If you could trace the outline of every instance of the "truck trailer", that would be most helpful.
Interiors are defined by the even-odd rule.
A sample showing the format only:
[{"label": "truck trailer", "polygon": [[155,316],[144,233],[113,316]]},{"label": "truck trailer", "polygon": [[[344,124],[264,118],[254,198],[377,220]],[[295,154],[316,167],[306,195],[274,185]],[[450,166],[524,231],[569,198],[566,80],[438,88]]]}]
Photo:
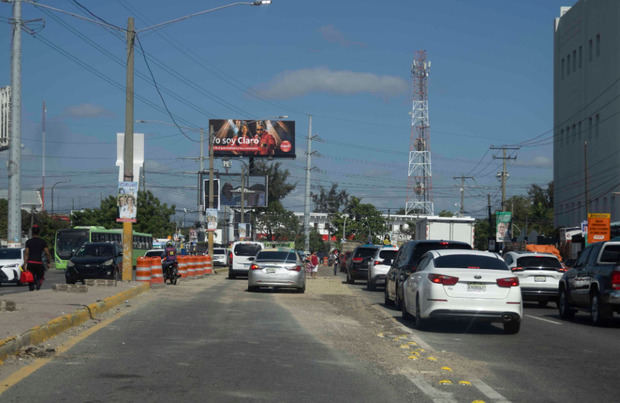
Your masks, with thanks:
[{"label": "truck trailer", "polygon": [[416,223],[415,240],[449,240],[466,242],[474,248],[475,239],[474,235],[475,221],[474,217],[451,217],[427,216],[419,219]]}]

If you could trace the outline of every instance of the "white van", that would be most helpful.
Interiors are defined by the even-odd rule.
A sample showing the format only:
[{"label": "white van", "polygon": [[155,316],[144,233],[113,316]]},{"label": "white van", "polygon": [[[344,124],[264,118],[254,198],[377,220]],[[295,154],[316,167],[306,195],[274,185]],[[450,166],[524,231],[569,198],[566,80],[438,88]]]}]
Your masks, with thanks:
[{"label": "white van", "polygon": [[233,279],[238,275],[247,276],[249,271],[250,266],[254,260],[258,252],[263,249],[263,243],[252,241],[239,241],[233,243],[231,247],[229,266],[229,278]]}]

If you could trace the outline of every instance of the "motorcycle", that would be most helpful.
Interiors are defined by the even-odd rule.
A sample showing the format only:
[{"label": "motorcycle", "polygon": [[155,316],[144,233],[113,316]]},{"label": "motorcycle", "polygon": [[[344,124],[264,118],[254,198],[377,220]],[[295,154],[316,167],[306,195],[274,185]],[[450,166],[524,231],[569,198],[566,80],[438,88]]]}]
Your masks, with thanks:
[{"label": "motorcycle", "polygon": [[178,263],[175,261],[163,261],[162,264],[164,283],[168,282],[173,285],[176,285],[178,280],[181,276],[178,271]]}]

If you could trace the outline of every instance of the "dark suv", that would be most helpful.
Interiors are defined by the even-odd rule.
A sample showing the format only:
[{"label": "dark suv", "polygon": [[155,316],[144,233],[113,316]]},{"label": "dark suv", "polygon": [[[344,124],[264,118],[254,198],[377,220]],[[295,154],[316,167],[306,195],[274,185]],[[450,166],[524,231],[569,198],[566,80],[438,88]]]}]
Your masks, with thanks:
[{"label": "dark suv", "polygon": [[120,280],[122,271],[122,249],[118,244],[110,242],[85,242],[71,258],[68,263],[65,273],[66,283],[73,284],[77,281],[83,281],[89,278],[99,278]]},{"label": "dark suv", "polygon": [[350,260],[347,264],[346,272],[347,276],[347,283],[352,284],[357,280],[367,280],[368,276],[369,263],[376,253],[380,246],[368,244],[369,245],[363,245],[356,247],[351,256]]},{"label": "dark suv", "polygon": [[596,325],[605,325],[612,317],[614,312],[620,312],[620,241],[606,241],[592,244],[582,251],[574,266],[565,273],[560,280],[559,287],[559,300],[558,305],[560,317],[564,319],[571,319],[578,308],[589,311],[592,321]]},{"label": "dark suv", "polygon": [[403,296],[402,291],[402,285],[409,275],[414,272],[420,258],[429,250],[446,249],[465,249],[472,250],[471,246],[467,242],[438,240],[412,240],[404,244],[399,250],[390,267],[386,276],[385,291],[385,305],[395,305],[399,310]]}]

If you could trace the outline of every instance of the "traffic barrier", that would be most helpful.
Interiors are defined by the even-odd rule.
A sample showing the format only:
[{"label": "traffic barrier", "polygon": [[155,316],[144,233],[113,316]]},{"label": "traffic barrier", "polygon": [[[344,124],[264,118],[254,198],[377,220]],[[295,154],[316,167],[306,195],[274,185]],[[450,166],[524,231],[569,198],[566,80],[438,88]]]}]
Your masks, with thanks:
[{"label": "traffic barrier", "polygon": [[187,262],[188,262],[187,266],[188,278],[191,279],[195,279],[196,277],[196,271],[194,257],[193,255],[189,255],[188,257],[187,255]]},{"label": "traffic barrier", "polygon": [[187,260],[185,255],[178,255],[177,258],[179,274],[181,275],[181,278],[187,278]]},{"label": "traffic barrier", "polygon": [[324,257],[323,260],[323,265],[327,266],[328,264],[328,257]]},{"label": "traffic barrier", "polygon": [[204,277],[205,271],[205,262],[203,258],[205,256],[201,255],[197,255],[199,256],[196,256],[197,272],[197,276],[200,278]]},{"label": "traffic barrier", "polygon": [[208,274],[213,274],[213,269],[212,260],[211,256],[207,255],[206,257],[205,255],[205,274],[210,275]]},{"label": "traffic barrier", "polygon": [[151,266],[151,286],[158,285],[163,285],[164,283],[163,275],[161,258],[157,257],[150,258]]},{"label": "traffic barrier", "polygon": [[136,276],[136,281],[150,283],[151,279],[151,268],[149,258],[143,257],[137,257]]}]

